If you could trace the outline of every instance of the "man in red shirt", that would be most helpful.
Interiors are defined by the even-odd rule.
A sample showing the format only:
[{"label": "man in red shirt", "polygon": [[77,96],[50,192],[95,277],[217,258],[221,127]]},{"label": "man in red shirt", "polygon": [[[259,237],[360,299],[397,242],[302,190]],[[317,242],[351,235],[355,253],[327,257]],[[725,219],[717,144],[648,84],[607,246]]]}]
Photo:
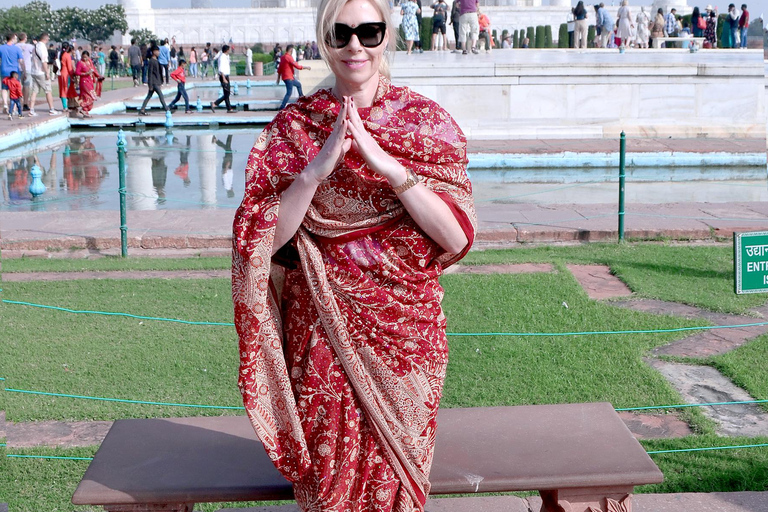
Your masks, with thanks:
[{"label": "man in red shirt", "polygon": [[289,44],[286,49],[285,54],[281,57],[278,72],[279,77],[284,81],[286,88],[286,93],[279,110],[283,110],[291,97],[293,87],[296,87],[298,91],[299,97],[304,96],[301,84],[294,76],[294,68],[299,70],[303,69],[310,70],[310,66],[302,66],[297,63],[292,56],[292,51],[295,45]]},{"label": "man in red shirt", "polygon": [[743,50],[747,48],[747,37],[749,26],[749,14],[746,4],[742,4],[741,8],[742,12],[738,25],[740,32],[741,39],[740,46]]}]

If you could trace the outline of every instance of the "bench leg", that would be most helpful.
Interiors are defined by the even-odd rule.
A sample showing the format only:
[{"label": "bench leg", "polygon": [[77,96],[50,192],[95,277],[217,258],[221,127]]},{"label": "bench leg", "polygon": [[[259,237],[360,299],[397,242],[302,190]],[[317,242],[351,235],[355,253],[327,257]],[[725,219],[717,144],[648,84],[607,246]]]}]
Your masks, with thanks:
[{"label": "bench leg", "polygon": [[106,512],[193,512],[194,504],[192,503],[173,503],[169,504],[133,504],[105,505],[103,506]]},{"label": "bench leg", "polygon": [[634,487],[594,487],[592,488],[581,488],[539,491],[542,501],[541,512],[632,512],[631,495]]}]

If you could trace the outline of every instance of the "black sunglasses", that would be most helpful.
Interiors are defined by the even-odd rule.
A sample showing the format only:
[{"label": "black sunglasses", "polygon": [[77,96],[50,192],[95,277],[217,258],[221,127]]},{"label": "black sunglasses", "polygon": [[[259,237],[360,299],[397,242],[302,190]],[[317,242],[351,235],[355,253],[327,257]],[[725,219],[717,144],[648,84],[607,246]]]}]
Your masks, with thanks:
[{"label": "black sunglasses", "polygon": [[358,40],[363,47],[370,48],[375,48],[382,44],[386,31],[386,22],[373,22],[371,23],[363,23],[354,28],[342,23],[335,23],[332,31],[327,34],[326,38],[326,42],[330,47],[338,49],[343,48],[348,45],[353,35],[357,36]]}]

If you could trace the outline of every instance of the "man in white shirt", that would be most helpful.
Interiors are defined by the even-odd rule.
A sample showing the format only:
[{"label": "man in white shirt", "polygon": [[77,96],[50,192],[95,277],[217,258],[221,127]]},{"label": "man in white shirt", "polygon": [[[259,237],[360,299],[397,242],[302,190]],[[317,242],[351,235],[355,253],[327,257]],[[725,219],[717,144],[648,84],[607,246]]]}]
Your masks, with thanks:
[{"label": "man in white shirt", "polygon": [[230,49],[229,45],[226,44],[222,46],[220,54],[217,56],[218,60],[218,75],[223,93],[222,97],[211,103],[211,110],[215,112],[216,107],[222,102],[225,102],[227,109],[227,113],[233,113],[237,110],[231,107],[230,100],[230,82],[229,78],[230,72],[230,57],[229,53]]},{"label": "man in white shirt", "polygon": [[246,63],[245,76],[253,76],[253,69],[252,65],[253,61],[253,52],[251,47],[247,47],[245,54],[246,56]]},{"label": "man in white shirt", "polygon": [[35,44],[33,53],[31,57],[30,86],[30,109],[29,113],[32,117],[36,115],[34,108],[35,99],[40,90],[44,91],[49,108],[49,115],[55,115],[59,113],[54,107],[51,85],[51,81],[49,77],[48,62],[48,53],[47,46],[49,39],[48,33],[43,33]]},{"label": "man in white shirt", "polygon": [[24,110],[34,110],[34,100],[30,100],[30,94],[31,78],[30,74],[32,54],[34,50],[34,46],[28,43],[26,33],[21,32],[17,35],[19,39],[17,45],[21,49],[24,63],[24,70],[20,77],[23,89],[23,104]]}]

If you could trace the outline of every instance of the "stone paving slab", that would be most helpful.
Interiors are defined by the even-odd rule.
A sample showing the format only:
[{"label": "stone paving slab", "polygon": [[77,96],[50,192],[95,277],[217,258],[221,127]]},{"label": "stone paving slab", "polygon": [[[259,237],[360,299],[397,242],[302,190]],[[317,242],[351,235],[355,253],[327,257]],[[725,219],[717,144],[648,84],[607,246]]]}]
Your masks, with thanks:
[{"label": "stone paving slab", "polygon": [[99,445],[103,440],[112,425],[112,421],[73,422],[47,421],[39,422],[7,423],[7,447],[12,448],[26,448],[39,446],[76,447],[83,447]]},{"label": "stone paving slab", "polygon": [[[712,367],[681,364],[652,359],[647,361],[650,366],[660,372],[683,396],[685,403],[696,404],[755,400],[752,396],[734,384]],[[720,435],[756,437],[768,435],[768,414],[756,404],[737,404],[733,405],[699,407],[704,414],[714,420],[718,425],[717,431]]]},{"label": "stone paving slab", "polygon": [[[513,496],[479,496],[477,497],[437,498],[428,498],[425,507],[425,512],[530,512],[528,503],[525,499]],[[218,512],[300,512],[298,505],[283,505],[280,506],[254,507],[250,508],[224,509]]]},{"label": "stone paving slab", "polygon": [[[703,358],[723,354],[741,346],[755,338],[768,332],[768,325],[708,330],[693,333],[684,338],[654,349],[653,355],[666,355],[682,357],[694,357]],[[681,316],[687,318],[700,318],[714,325],[742,325],[762,322],[768,312],[768,305],[754,311],[763,318],[743,315],[730,315],[706,310],[683,304],[651,299],[631,299],[612,303],[617,306],[648,313]]]},{"label": "stone paving slab", "polygon": [[[667,494],[634,494],[632,500],[632,512],[768,512],[768,492],[736,492],[732,493],[689,493]],[[527,500],[532,512],[540,510],[541,500],[537,497],[532,497]]]},{"label": "stone paving slab", "polygon": [[581,286],[587,293],[590,299],[597,300],[631,296],[632,292],[627,285],[617,277],[612,274],[609,267],[604,265],[577,265],[569,264],[567,267]]},{"label": "stone paving slab", "polygon": [[664,439],[685,437],[694,433],[687,423],[679,418],[677,413],[656,414],[640,413],[625,411],[619,411],[618,415],[633,434],[638,440],[649,439]]}]

